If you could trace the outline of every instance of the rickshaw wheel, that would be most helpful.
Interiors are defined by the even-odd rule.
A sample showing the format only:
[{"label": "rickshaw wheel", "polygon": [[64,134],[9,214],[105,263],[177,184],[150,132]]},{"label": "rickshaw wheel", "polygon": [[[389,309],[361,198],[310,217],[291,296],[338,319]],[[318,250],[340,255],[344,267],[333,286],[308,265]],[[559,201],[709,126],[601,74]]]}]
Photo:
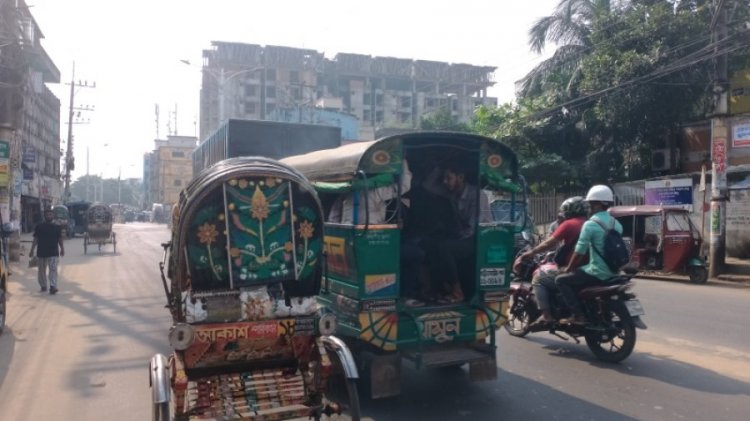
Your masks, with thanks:
[{"label": "rickshaw wheel", "polygon": [[152,421],[170,421],[170,402],[164,402],[162,403],[153,403],[153,410]]},{"label": "rickshaw wheel", "polygon": [[700,266],[692,266],[688,268],[689,279],[691,283],[698,284],[703,284],[707,282],[708,277],[708,273],[707,268]]},{"label": "rickshaw wheel", "polygon": [[84,254],[87,254],[88,238],[88,236],[84,236],[84,240],[83,244],[84,248]]},{"label": "rickshaw wheel", "polygon": [[335,414],[328,416],[324,415],[315,419],[320,420],[344,420],[359,421],[361,417],[359,397],[356,379],[350,379],[346,377],[341,363],[335,351],[329,349],[328,354],[333,365],[332,371],[328,379],[328,383],[324,395],[323,403],[331,402],[338,404],[342,407],[342,415]]}]

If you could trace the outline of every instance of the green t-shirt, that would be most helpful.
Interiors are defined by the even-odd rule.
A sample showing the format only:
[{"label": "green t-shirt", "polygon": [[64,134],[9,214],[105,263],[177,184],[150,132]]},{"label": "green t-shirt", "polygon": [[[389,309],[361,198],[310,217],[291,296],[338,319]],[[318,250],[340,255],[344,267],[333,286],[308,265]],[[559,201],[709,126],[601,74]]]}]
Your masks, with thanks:
[{"label": "green t-shirt", "polygon": [[[600,255],[603,254],[605,231],[598,223],[591,220],[595,218],[606,227],[612,227],[613,221],[615,230],[622,234],[622,225],[605,211],[599,211],[584,223],[577,243],[575,247],[575,253],[584,255],[588,253],[589,257],[589,263],[581,268],[583,271],[603,281],[606,281],[618,275],[611,271],[606,263]],[[595,247],[598,253],[591,248]]]}]

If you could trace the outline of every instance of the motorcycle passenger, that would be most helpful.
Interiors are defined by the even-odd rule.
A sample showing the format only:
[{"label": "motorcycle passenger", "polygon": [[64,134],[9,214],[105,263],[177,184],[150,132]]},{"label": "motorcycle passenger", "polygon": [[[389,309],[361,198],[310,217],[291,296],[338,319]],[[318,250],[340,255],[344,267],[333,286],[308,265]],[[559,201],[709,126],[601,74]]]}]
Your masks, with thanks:
[{"label": "motorcycle passenger", "polygon": [[571,259],[583,225],[586,221],[587,207],[582,197],[576,196],[567,199],[561,204],[559,213],[562,221],[549,238],[540,244],[521,255],[522,260],[531,258],[537,254],[556,249],[554,261],[555,265],[543,265],[535,274],[532,280],[532,284],[539,309],[541,310],[541,317],[531,325],[545,325],[554,322],[550,307],[550,297],[557,289],[555,279],[561,268],[564,268]]},{"label": "motorcycle passenger", "polygon": [[[613,227],[617,232],[622,233],[622,225],[606,211],[614,202],[614,196],[612,190],[605,185],[595,185],[589,190],[585,200],[589,205],[591,216],[583,226],[573,256],[561,275],[557,276],[556,283],[568,307],[573,311],[570,318],[559,320],[564,324],[585,324],[585,320],[582,307],[577,297],[578,290],[588,286],[605,283],[617,275],[612,272],[602,256],[604,248],[604,240],[606,233],[600,223],[606,227]],[[581,266],[587,254],[589,258],[588,264]]]}]

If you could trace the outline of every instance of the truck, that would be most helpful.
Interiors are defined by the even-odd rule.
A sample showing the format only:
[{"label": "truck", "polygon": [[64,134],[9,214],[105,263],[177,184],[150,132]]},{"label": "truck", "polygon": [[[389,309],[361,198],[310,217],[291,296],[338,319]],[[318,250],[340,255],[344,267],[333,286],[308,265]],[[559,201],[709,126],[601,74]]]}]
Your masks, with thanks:
[{"label": "truck", "polygon": [[322,149],[329,149],[341,146],[341,128],[330,126],[241,119],[230,119],[214,133],[202,141],[193,153],[193,174],[197,175],[204,169],[224,159],[245,156],[261,156],[276,159],[280,159],[290,156],[302,154]]}]

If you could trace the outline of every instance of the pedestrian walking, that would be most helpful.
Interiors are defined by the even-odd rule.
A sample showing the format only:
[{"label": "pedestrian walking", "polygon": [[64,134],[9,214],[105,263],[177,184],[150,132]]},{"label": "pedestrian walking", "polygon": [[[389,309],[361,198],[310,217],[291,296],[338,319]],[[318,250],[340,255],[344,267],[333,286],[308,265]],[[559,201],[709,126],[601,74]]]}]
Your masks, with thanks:
[{"label": "pedestrian walking", "polygon": [[61,227],[53,223],[54,218],[54,214],[52,210],[46,210],[44,213],[44,221],[37,225],[34,230],[32,244],[30,250],[30,256],[33,256],[36,248],[37,265],[38,269],[38,280],[40,287],[40,292],[46,292],[49,285],[49,294],[53,295],[58,292],[57,281],[57,277],[59,257],[64,256],[64,247]]}]

